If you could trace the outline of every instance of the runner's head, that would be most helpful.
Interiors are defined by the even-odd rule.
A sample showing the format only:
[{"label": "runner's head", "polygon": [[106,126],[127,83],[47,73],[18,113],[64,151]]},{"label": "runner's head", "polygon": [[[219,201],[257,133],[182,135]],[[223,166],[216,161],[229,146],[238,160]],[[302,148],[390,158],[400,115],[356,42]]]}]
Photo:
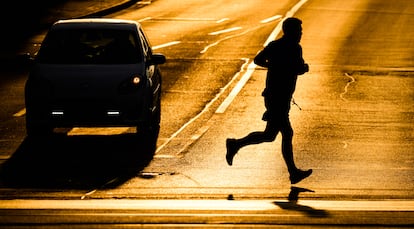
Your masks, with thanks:
[{"label": "runner's head", "polygon": [[284,35],[285,36],[298,42],[300,41],[302,34],[302,22],[300,19],[292,17],[288,18],[283,21],[282,28]]}]

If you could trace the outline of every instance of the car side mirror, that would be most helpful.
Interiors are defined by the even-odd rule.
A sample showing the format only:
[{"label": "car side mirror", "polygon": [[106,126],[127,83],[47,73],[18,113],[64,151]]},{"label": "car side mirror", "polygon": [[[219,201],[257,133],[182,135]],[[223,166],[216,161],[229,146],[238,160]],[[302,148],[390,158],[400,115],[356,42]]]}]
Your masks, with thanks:
[{"label": "car side mirror", "polygon": [[19,54],[16,56],[16,60],[17,62],[20,66],[29,67],[34,61],[34,57],[29,53],[22,53],[24,54]]},{"label": "car side mirror", "polygon": [[158,54],[153,54],[151,57],[151,63],[149,64],[164,64],[166,61],[166,57],[162,54],[156,53]]}]

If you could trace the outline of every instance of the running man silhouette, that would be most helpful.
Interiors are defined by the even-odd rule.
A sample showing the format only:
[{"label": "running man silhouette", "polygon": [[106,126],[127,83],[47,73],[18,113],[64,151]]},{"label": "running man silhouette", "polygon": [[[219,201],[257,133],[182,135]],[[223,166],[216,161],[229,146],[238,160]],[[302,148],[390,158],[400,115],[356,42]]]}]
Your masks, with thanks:
[{"label": "running man silhouette", "polygon": [[309,71],[309,66],[305,62],[302,56],[302,48],[300,44],[302,33],[302,22],[300,19],[291,17],[284,20],[282,25],[283,35],[282,37],[271,42],[262,50],[258,53],[254,59],[254,64],[267,68],[266,86],[262,94],[263,96],[266,109],[262,119],[267,122],[265,130],[253,132],[240,139],[228,138],[226,141],[227,154],[226,152],[226,161],[231,167],[234,157],[240,148],[248,145],[274,141],[280,131],[282,135],[282,154],[286,164],[290,177],[291,185],[296,183],[311,175],[312,170],[301,170],[296,167],[294,160],[292,143],[293,133],[289,118],[289,113],[292,97],[296,86],[297,76]]}]

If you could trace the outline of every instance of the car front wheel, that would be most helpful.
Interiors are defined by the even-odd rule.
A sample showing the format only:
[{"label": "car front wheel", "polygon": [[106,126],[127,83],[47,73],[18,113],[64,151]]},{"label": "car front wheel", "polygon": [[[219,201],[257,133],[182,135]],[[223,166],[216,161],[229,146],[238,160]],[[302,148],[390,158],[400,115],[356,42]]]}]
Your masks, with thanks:
[{"label": "car front wheel", "polygon": [[30,136],[36,137],[37,136],[47,136],[53,134],[53,130],[54,128],[52,126],[45,124],[36,123],[32,121],[29,120],[31,119],[27,119],[26,122],[26,127],[27,135]]}]

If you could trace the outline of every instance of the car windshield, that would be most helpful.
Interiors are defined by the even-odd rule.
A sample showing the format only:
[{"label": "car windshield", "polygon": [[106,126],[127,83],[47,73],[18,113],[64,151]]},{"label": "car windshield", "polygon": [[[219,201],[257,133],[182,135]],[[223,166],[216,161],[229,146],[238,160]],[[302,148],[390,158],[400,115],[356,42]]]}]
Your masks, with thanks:
[{"label": "car windshield", "polygon": [[59,64],[130,64],[142,62],[142,55],[139,47],[139,43],[136,39],[132,31],[108,29],[59,29],[50,31],[42,45],[37,57],[37,59],[40,63]]}]

